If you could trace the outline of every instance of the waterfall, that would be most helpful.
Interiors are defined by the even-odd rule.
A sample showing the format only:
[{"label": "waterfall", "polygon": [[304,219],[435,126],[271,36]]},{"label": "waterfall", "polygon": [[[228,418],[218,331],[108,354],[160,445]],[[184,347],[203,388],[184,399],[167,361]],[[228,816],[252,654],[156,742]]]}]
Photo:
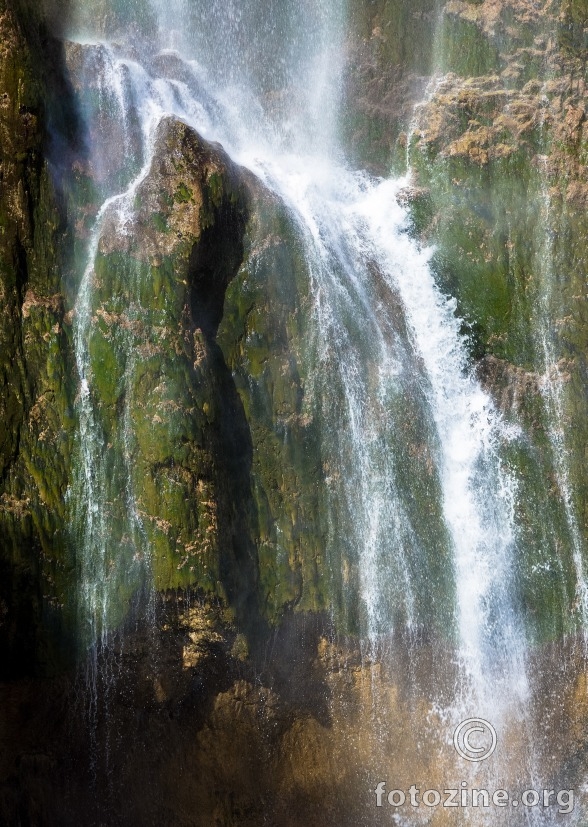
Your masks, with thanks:
[{"label": "waterfall", "polygon": [[551,320],[559,318],[566,309],[554,290],[556,284],[557,258],[554,251],[555,230],[551,226],[550,197],[547,184],[548,174],[545,170],[542,177],[541,197],[542,207],[540,219],[544,232],[544,240],[540,250],[537,268],[540,278],[539,322],[536,327],[537,349],[542,370],[541,392],[545,403],[549,425],[548,432],[554,460],[554,468],[568,532],[575,578],[575,592],[571,613],[577,618],[577,626],[584,639],[584,650],[588,645],[588,585],[583,556],[584,544],[574,502],[574,494],[568,470],[571,458],[566,433],[570,425],[569,418],[566,412],[565,391],[565,373],[556,343]]},{"label": "waterfall", "polygon": [[[124,613],[125,595],[134,593],[145,577],[149,556],[132,484],[131,460],[133,436],[129,414],[132,389],[130,378],[135,368],[137,356],[133,336],[133,324],[138,320],[140,285],[131,281],[129,285],[130,301],[122,334],[125,363],[121,379],[125,387],[123,412],[113,429],[119,442],[118,449],[108,442],[93,388],[92,360],[90,355],[92,319],[102,312],[96,303],[93,289],[98,278],[95,265],[102,233],[107,221],[111,221],[110,231],[124,235],[136,188],[147,172],[150,161],[150,145],[155,127],[169,106],[169,100],[160,100],[158,87],[145,91],[146,77],[138,65],[117,59],[109,47],[100,45],[89,49],[87,69],[97,77],[99,93],[98,108],[111,108],[111,116],[122,122],[123,153],[135,158],[129,174],[130,182],[122,192],[107,195],[97,215],[88,246],[87,263],[82,278],[75,307],[74,344],[80,383],[78,410],[80,426],[77,474],[70,496],[75,505],[75,522],[81,554],[81,610],[83,614],[82,628],[89,626],[87,637],[91,644],[105,643],[109,629],[115,628]],[[139,148],[135,148],[128,117],[133,102],[138,104],[137,116],[141,126]],[[127,78],[133,78],[134,102],[127,99]],[[108,164],[107,158],[96,155],[97,167]]]},{"label": "waterfall", "polygon": [[[310,278],[312,302],[306,358],[310,377],[304,404],[320,424],[325,473],[323,496],[328,519],[325,555],[343,585],[343,600],[356,602],[361,650],[367,663],[386,657],[386,647],[397,631],[410,649],[424,628],[453,653],[455,678],[451,703],[439,705],[450,730],[467,717],[487,717],[502,736],[517,719],[526,739],[529,725],[529,645],[516,585],[522,558],[516,515],[517,480],[504,450],[520,438],[520,428],[506,422],[474,375],[454,301],[439,290],[429,263],[431,251],[417,246],[400,196],[409,180],[382,180],[348,168],[337,135],[345,10],[343,3],[273,3],[271,16],[264,4],[153,2],[151,10],[158,34],[157,46],[119,40],[113,46],[90,31],[74,32],[98,91],[84,114],[98,141],[91,149],[102,201],[93,228],[75,307],[75,352],[80,384],[77,405],[79,428],[77,476],[70,491],[81,561],[80,603],[86,644],[108,646],[108,634],[122,623],[129,602],[149,595],[151,549],[133,482],[134,427],[130,409],[138,360],[134,330],[143,317],[141,272],[127,272],[122,340],[117,344],[125,362],[116,368],[123,402],[117,422],[104,422],[92,362],[92,323],[102,312],[96,297],[100,248],[108,234],[124,238],[131,223],[136,194],[152,163],[156,128],[164,117],[174,116],[222,146],[234,161],[251,171],[283,204],[296,230]],[[113,173],[109,145],[100,145],[100,113],[107,109],[118,125],[124,163]],[[525,742],[526,772],[534,777],[532,746]],[[584,582],[578,549],[578,576]]]}]

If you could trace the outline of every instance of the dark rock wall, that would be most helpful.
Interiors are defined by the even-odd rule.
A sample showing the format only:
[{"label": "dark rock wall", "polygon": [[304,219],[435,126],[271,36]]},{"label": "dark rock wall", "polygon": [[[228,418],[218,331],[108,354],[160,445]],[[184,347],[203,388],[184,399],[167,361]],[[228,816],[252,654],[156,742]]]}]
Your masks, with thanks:
[{"label": "dark rock wall", "polygon": [[72,409],[71,355],[67,337],[64,301],[61,292],[61,274],[67,263],[68,241],[66,223],[56,186],[59,176],[49,174],[51,159],[63,158],[75,143],[75,122],[68,121],[68,88],[62,72],[62,46],[52,37],[37,8],[5,2],[0,8],[1,45],[0,74],[0,286],[2,321],[0,332],[0,527],[0,635],[4,654],[0,668],[5,673],[51,668],[63,641],[62,610],[73,564],[64,546],[64,498],[67,486],[73,422]]},{"label": "dark rock wall", "polygon": [[284,207],[251,176],[248,180],[251,203],[244,262],[236,278],[228,287],[223,318],[219,331],[219,342],[233,375],[251,432],[253,451],[252,482],[254,495],[260,578],[260,604],[266,617],[276,623],[287,608],[315,611],[329,608],[328,571],[324,557],[325,516],[321,513],[322,469],[318,425],[310,412],[306,394],[308,365],[304,357],[304,344],[308,339],[309,320],[303,311],[309,307],[310,276],[298,244],[296,230]]}]

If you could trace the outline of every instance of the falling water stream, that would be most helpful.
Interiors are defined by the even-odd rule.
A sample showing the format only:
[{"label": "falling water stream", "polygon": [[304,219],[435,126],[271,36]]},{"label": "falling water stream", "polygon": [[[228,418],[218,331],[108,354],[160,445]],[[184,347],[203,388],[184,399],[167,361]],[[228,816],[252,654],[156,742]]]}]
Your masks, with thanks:
[{"label": "falling water stream", "polygon": [[583,557],[583,540],[577,514],[573,504],[573,489],[569,475],[570,454],[566,433],[569,422],[565,409],[564,372],[553,337],[551,319],[561,317],[563,310],[559,305],[553,277],[557,267],[554,251],[554,235],[550,226],[551,215],[550,198],[544,175],[542,193],[542,219],[545,231],[538,269],[542,283],[542,300],[540,304],[540,323],[537,327],[538,351],[542,360],[543,373],[540,388],[548,411],[549,437],[553,451],[555,472],[569,534],[575,575],[574,613],[579,617],[580,630],[584,637],[584,646],[588,646],[588,588]]},{"label": "falling water stream", "polygon": [[[95,403],[89,346],[96,256],[105,225],[124,236],[137,189],[150,168],[156,126],[170,114],[195,128],[204,138],[220,142],[233,160],[252,171],[286,206],[303,248],[312,286],[311,335],[307,357],[313,364],[307,403],[323,424],[322,443],[328,467],[324,491],[329,519],[326,554],[333,568],[350,559],[358,572],[359,629],[365,659],[377,659],[396,627],[416,636],[420,627],[432,621],[454,653],[456,681],[452,700],[442,711],[450,731],[464,718],[478,716],[492,721],[501,738],[508,723],[517,720],[526,739],[529,710],[528,642],[516,588],[520,547],[516,521],[517,479],[505,460],[504,448],[520,437],[518,426],[506,423],[473,374],[453,300],[439,292],[429,264],[430,254],[410,238],[408,217],[397,196],[409,180],[379,180],[347,167],[337,139],[344,4],[227,4],[152,0],[155,34],[147,47],[119,38],[112,45],[96,36],[82,13],[72,37],[83,45],[84,69],[100,91],[85,113],[89,121],[102,111],[119,124],[126,166],[116,181],[108,176],[109,146],[92,146],[94,169],[104,170],[103,204],[96,218],[75,309],[75,348],[79,378],[79,467],[72,494],[81,553],[81,608],[89,646],[108,646],[108,634],[122,616],[124,599],[141,591],[149,580],[150,551],[135,496],[129,464],[134,437],[129,410],[132,381],[117,426],[121,451],[115,458],[105,444]],[[530,785],[537,777],[532,743],[525,743],[523,774]],[[125,347],[125,376],[131,377],[137,363],[130,334]],[[130,285],[129,318],[139,312],[140,284]],[[531,810],[520,823],[551,824],[551,815]],[[158,72],[157,54],[165,56],[165,74]],[[418,431],[418,443],[405,437],[409,427]],[[410,469],[418,450],[419,473]],[[267,95],[272,84],[281,94]]]}]

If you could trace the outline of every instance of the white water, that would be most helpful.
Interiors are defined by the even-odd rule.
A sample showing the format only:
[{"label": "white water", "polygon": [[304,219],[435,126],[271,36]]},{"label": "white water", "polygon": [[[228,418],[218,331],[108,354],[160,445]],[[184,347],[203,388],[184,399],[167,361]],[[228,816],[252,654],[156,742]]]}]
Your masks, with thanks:
[{"label": "white water", "polygon": [[[452,722],[471,715],[488,717],[498,728],[508,716],[524,714],[528,693],[525,634],[513,593],[517,540],[514,518],[515,481],[500,459],[501,446],[517,434],[505,425],[489,397],[470,374],[453,302],[440,295],[429,267],[429,251],[420,250],[407,233],[407,217],[396,196],[406,181],[377,180],[349,170],[337,158],[335,121],[336,84],[331,81],[328,55],[322,52],[307,62],[308,78],[315,72],[314,94],[303,125],[295,118],[282,126],[268,116],[249,88],[218,84],[202,63],[172,54],[182,76],[158,77],[154,69],[105,46],[101,84],[124,111],[125,135],[134,117],[141,124],[139,153],[129,134],[129,149],[138,157],[123,191],[107,197],[98,217],[76,306],[76,355],[80,380],[81,494],[88,506],[83,516],[83,601],[94,637],[104,634],[119,598],[115,576],[109,575],[109,491],[105,453],[93,404],[88,338],[91,326],[94,261],[105,216],[115,211],[121,234],[138,185],[149,170],[155,128],[163,116],[176,115],[208,139],[220,142],[235,161],[253,171],[287,206],[302,242],[312,284],[314,334],[309,349],[314,381],[305,404],[322,412],[325,448],[333,473],[327,474],[326,487],[331,516],[328,555],[332,567],[348,558],[358,571],[360,611],[364,649],[370,656],[398,622],[413,630],[428,620],[421,615],[427,599],[449,605],[447,636],[455,645],[459,678],[453,708],[446,713]],[[406,458],[398,430],[402,409],[407,406],[422,415],[424,442],[441,498],[440,545],[449,551],[449,587],[429,576],[430,540],[411,512],[401,465]],[[141,561],[149,558],[133,496],[130,472],[127,468],[126,496],[132,537]],[[115,565],[128,566],[124,579],[145,576],[144,562],[133,571],[136,548]],[[133,442],[130,423],[124,416],[121,424],[125,446]],[[128,352],[127,373],[133,369],[133,355]],[[330,99],[321,118],[321,100]]]},{"label": "white water", "polygon": [[558,306],[558,298],[554,290],[556,283],[554,277],[557,266],[553,248],[554,240],[550,229],[551,206],[546,173],[544,173],[543,194],[543,213],[541,220],[544,230],[544,241],[538,269],[541,283],[540,322],[536,327],[537,350],[543,359],[543,373],[539,386],[547,409],[548,435],[552,448],[555,474],[570,538],[575,578],[575,593],[572,611],[577,618],[579,630],[583,638],[585,652],[588,653],[588,584],[584,562],[584,545],[576,511],[573,502],[573,489],[569,476],[570,454],[566,437],[569,418],[566,414],[565,395],[565,371],[557,355],[551,321],[561,315]]},{"label": "white water", "polygon": [[[428,253],[420,251],[406,233],[406,215],[395,197],[404,181],[377,181],[349,171],[321,156],[276,155],[260,135],[237,134],[232,90],[227,99],[215,89],[208,89],[208,102],[215,101],[213,113],[191,95],[186,83],[151,77],[138,63],[109,55],[104,81],[120,99],[121,76],[125,76],[125,98],[138,114],[142,128],[143,165],[124,193],[108,198],[100,211],[76,310],[76,347],[82,386],[84,465],[91,502],[97,503],[102,495],[92,488],[103,472],[91,473],[100,455],[99,446],[93,446],[87,342],[90,323],[93,264],[104,215],[116,209],[121,232],[136,189],[150,167],[152,138],[160,118],[173,113],[210,139],[220,139],[233,158],[256,173],[288,206],[304,237],[314,289],[319,366],[334,370],[345,395],[345,453],[350,466],[346,494],[356,527],[354,541],[358,546],[368,637],[375,639],[388,619],[381,615],[383,570],[403,594],[408,625],[416,622],[405,555],[418,556],[417,540],[397,496],[393,453],[385,454],[386,406],[401,386],[397,379],[407,371],[406,358],[414,359],[421,375],[415,377],[428,402],[437,433],[433,436],[442,486],[445,518],[453,543],[460,651],[464,667],[479,692],[502,658],[505,670],[524,682],[520,636],[508,595],[515,538],[512,519],[513,481],[499,463],[498,448],[509,435],[487,395],[467,373],[466,355],[452,303],[438,293],[428,266]],[[375,293],[367,263],[375,264],[380,275],[404,306],[410,339],[404,343]],[[183,64],[202,85],[203,72],[192,62]],[[328,375],[314,392],[323,394],[335,378]],[[492,628],[491,614],[500,612],[501,622]],[[93,519],[104,519],[93,509],[89,512]]]}]

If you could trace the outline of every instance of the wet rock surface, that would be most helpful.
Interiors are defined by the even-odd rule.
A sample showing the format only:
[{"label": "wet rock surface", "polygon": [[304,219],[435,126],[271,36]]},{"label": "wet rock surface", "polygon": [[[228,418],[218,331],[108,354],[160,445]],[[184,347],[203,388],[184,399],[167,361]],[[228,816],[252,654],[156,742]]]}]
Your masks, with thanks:
[{"label": "wet rock surface", "polygon": [[48,160],[59,147],[63,157],[71,156],[75,147],[75,118],[70,124],[70,132],[57,139],[51,132],[47,110],[53,103],[53,125],[61,125],[70,113],[69,88],[63,72],[63,51],[35,10],[27,13],[22,4],[0,4],[1,51],[0,60],[0,299],[2,318],[0,329],[0,582],[2,673],[7,674],[47,669],[63,655],[63,607],[72,561],[64,545],[63,498],[66,490],[73,429],[71,372],[72,356],[68,341],[68,325],[61,288],[61,271],[67,269],[69,245],[60,190],[60,173],[50,174]]},{"label": "wet rock surface", "polygon": [[[537,388],[543,392],[546,418],[553,417],[553,394],[559,394],[560,425],[564,428],[574,490],[573,497],[583,536],[587,535],[588,493],[582,465],[586,438],[586,296],[582,286],[587,228],[585,216],[585,137],[584,130],[585,43],[578,36],[571,5],[484,2],[480,4],[450,3],[445,10],[445,36],[466,48],[474,43],[463,26],[467,23],[494,53],[484,72],[461,65],[448,48],[443,49],[446,73],[431,83],[429,99],[417,108],[410,155],[416,183],[428,191],[425,199],[415,199],[414,219],[421,236],[440,245],[433,262],[441,285],[458,299],[458,310],[471,337],[473,357],[506,359],[519,369],[541,374]],[[500,378],[495,392],[502,395],[504,382]],[[537,393],[535,407],[542,407]]]},{"label": "wet rock surface", "polygon": [[[411,695],[418,678],[435,671],[440,689],[453,683],[448,641],[416,640],[389,659],[393,670],[362,656],[353,638],[339,640],[329,619],[338,587],[322,554],[327,526],[320,504],[324,473],[316,422],[306,402],[307,368],[302,357],[310,286],[289,217],[267,190],[179,120],[161,123],[152,167],[137,190],[133,213],[122,233],[115,209],[107,216],[99,246],[90,342],[98,407],[109,450],[115,450],[122,402],[121,354],[136,355],[132,403],[134,484],[152,554],[157,610],[145,626],[130,612],[120,640],[114,632],[109,653],[102,652],[98,695],[70,665],[75,646],[75,551],[64,529],[74,447],[76,379],[72,351],[72,268],[55,258],[66,237],[63,212],[45,161],[48,133],[40,70],[31,53],[46,48],[22,26],[13,7],[0,4],[0,231],[0,418],[0,605],[1,683],[0,821],[7,824],[63,825],[353,825],[373,823],[373,785],[403,764],[397,785],[448,783],[447,734],[431,699]],[[411,211],[415,235],[438,246],[433,261],[440,284],[455,297],[471,343],[472,367],[507,419],[523,427],[505,455],[520,472],[521,490],[545,528],[529,570],[555,558],[570,569],[557,482],[544,391],[550,376],[561,379],[576,504],[586,530],[586,299],[585,16],[581,3],[542,6],[521,1],[469,3],[453,0],[444,7],[440,29],[433,4],[376,3],[359,12],[347,80],[352,115],[344,126],[359,161],[379,172],[411,162],[414,180],[403,196]],[[566,737],[539,742],[550,785],[580,783],[586,763],[586,674],[547,574],[521,583],[519,593],[537,641],[533,662],[535,706],[550,705],[548,726]],[[72,244],[79,252],[88,242],[101,187],[113,184],[126,164],[119,150],[93,169],[80,147],[61,156],[69,171],[64,203],[77,208]],[[538,358],[537,321],[540,310],[556,360],[546,367]],[[81,47],[70,44],[66,52],[74,92],[81,87]],[[91,125],[120,150],[120,124],[113,118]],[[531,514],[519,513],[523,544],[538,536]],[[423,733],[409,731],[415,707],[422,711]],[[426,469],[430,459],[414,440],[414,461]],[[113,31],[125,21],[104,13],[103,31]],[[429,86],[427,101],[414,113],[436,67],[443,74]],[[153,60],[178,75],[172,55]],[[518,737],[515,726],[510,742],[516,764]],[[549,273],[558,275],[548,296]]]},{"label": "wet rock surface", "polygon": [[[450,650],[440,641],[416,641],[408,656],[404,641],[386,639],[387,661],[363,659],[353,640],[336,638],[330,622],[322,615],[289,614],[262,646],[246,652],[233,623],[222,607],[195,594],[167,593],[157,601],[157,623],[150,628],[131,626],[99,656],[103,669],[94,707],[82,664],[81,672],[42,681],[21,680],[0,685],[3,719],[0,759],[0,816],[5,824],[31,823],[43,827],[164,824],[174,827],[253,827],[265,823],[283,827],[334,824],[352,827],[377,823],[374,788],[383,779],[387,790],[458,788],[465,774],[472,787],[493,789],[495,783],[516,793],[535,784],[550,789],[577,788],[576,808],[583,805],[580,788],[586,752],[586,680],[581,653],[574,642],[535,650],[530,665],[534,676],[531,702],[541,723],[535,739],[544,774],[532,782],[520,773],[525,761],[525,736],[514,717],[501,730],[497,757],[471,777],[451,748],[452,729],[438,711],[444,692],[451,693],[454,677]],[[420,821],[441,827],[465,822],[437,807]],[[414,690],[433,672],[437,681],[434,699]],[[492,824],[512,826],[511,812],[495,811]],[[415,728],[415,707],[420,724]]]}]

